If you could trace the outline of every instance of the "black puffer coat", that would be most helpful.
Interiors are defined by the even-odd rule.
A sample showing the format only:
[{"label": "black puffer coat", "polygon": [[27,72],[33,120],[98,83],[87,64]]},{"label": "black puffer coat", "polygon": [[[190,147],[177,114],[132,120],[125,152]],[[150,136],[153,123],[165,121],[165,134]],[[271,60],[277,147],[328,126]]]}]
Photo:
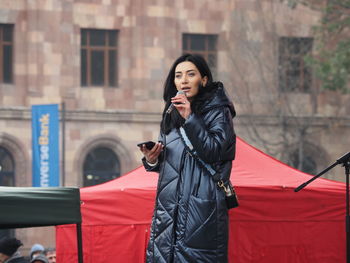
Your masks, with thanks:
[{"label": "black puffer coat", "polygon": [[[193,157],[187,151],[177,129],[173,129],[166,137],[166,149],[165,158],[161,159],[157,166],[151,167],[144,161],[145,168],[149,171],[160,171],[155,209],[151,230],[151,235],[147,251],[147,262],[157,263],[170,262],[206,262],[211,263],[218,262],[223,263],[227,262],[228,224],[228,215],[225,203],[225,195],[223,190],[219,188],[205,168]],[[228,99],[223,89],[220,85],[213,93],[210,101],[205,102],[200,114],[191,114],[183,126],[187,136],[202,160],[212,165],[220,173],[220,178],[226,182],[229,178],[233,160],[235,155],[235,136],[232,119],[235,114],[232,103]]]}]

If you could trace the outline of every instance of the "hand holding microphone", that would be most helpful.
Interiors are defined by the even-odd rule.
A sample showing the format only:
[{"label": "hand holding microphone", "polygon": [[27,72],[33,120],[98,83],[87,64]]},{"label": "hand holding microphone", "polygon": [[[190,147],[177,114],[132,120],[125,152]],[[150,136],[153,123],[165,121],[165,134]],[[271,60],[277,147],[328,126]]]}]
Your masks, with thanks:
[{"label": "hand holding microphone", "polygon": [[169,107],[167,111],[167,115],[168,114],[175,108],[177,109],[179,113],[183,118],[187,119],[188,117],[191,113],[191,106],[189,101],[186,96],[186,94],[184,91],[180,90],[181,91],[178,91],[175,97],[171,98],[171,101],[172,103]]},{"label": "hand holding microphone", "polygon": [[[170,106],[168,108],[166,112],[168,114],[170,114],[174,108],[175,107],[173,102],[173,97],[172,100],[171,98],[172,102]],[[175,97],[174,98],[175,98],[180,95],[182,94],[186,94],[181,90],[179,91],[178,91]],[[177,103],[180,104],[181,104],[181,102]]]}]

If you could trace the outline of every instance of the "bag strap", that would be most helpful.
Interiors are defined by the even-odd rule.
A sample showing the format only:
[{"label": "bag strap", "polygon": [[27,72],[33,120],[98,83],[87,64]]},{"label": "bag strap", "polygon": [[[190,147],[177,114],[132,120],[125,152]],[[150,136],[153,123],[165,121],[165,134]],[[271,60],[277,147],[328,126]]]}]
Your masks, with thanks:
[{"label": "bag strap", "polygon": [[179,129],[180,133],[180,137],[182,138],[184,143],[186,146],[186,148],[190,155],[199,161],[203,167],[207,168],[206,169],[210,174],[214,180],[215,182],[219,182],[220,180],[217,175],[217,173],[215,169],[209,164],[205,163],[198,155],[194,148],[185,131],[182,126]]},{"label": "bag strap", "polygon": [[183,127],[179,127],[180,132],[180,136],[182,139],[186,147],[186,149],[190,155],[200,162],[203,167],[205,167],[219,187],[223,189],[226,195],[230,193],[235,195],[235,190],[230,181],[231,180],[228,180],[228,184],[226,187],[223,181],[219,178],[218,177],[217,173],[213,167],[209,164],[205,163],[198,155],[188,137]]}]

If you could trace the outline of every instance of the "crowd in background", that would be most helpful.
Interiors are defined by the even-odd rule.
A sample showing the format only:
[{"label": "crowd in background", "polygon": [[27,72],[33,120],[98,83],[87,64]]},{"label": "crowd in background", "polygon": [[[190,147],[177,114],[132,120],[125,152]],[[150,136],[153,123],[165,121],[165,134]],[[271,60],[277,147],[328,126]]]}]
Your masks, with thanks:
[{"label": "crowd in background", "polygon": [[31,248],[30,253],[27,257],[22,255],[19,251],[19,248],[23,245],[21,241],[15,238],[4,238],[0,240],[0,263],[56,263],[56,250],[53,248],[45,248],[40,244],[34,244]]}]

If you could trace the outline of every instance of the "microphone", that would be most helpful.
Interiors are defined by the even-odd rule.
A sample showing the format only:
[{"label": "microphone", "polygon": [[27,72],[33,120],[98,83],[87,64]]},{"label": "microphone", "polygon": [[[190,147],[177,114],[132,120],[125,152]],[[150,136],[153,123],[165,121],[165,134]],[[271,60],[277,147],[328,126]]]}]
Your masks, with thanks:
[{"label": "microphone", "polygon": [[[166,114],[170,114],[174,108],[174,104],[172,102],[171,104],[168,108],[166,112]],[[181,90],[177,92],[176,96],[180,95],[181,94],[185,94],[185,92]]]}]

